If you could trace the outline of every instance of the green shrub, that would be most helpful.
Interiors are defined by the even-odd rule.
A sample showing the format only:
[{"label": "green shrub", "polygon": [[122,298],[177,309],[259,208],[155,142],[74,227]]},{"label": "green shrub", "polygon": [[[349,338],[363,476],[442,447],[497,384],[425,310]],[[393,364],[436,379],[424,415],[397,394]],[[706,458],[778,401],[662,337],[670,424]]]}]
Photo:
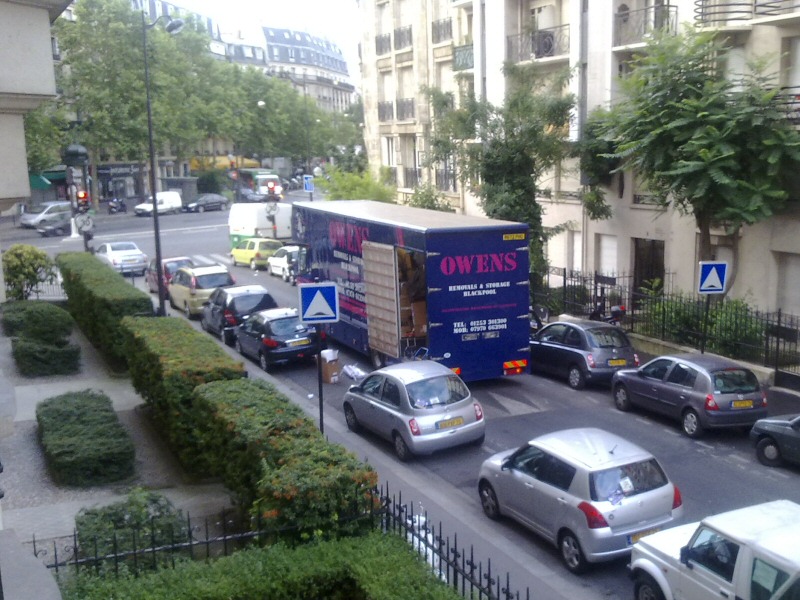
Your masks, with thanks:
[{"label": "green shrub", "polygon": [[8,302],[2,306],[2,325],[4,334],[8,337],[24,337],[31,338],[58,346],[64,346],[72,332],[75,323],[68,311],[50,302],[34,300]]},{"label": "green shrub", "polygon": [[37,406],[36,413],[40,441],[53,479],[60,483],[78,486],[96,485],[120,480],[134,474],[134,446],[127,432],[120,423],[109,398],[101,393],[86,390],[82,392],[72,392],[48,399]]},{"label": "green shrub", "polygon": [[[187,523],[181,511],[175,508],[165,496],[137,487],[130,491],[125,500],[98,508],[82,508],[75,519],[79,554],[79,558],[88,558],[99,557],[126,552],[140,551],[145,547],[156,547],[181,543],[188,540]],[[146,560],[138,559],[137,568],[153,568],[152,556],[147,556]],[[133,564],[133,557],[128,557],[121,562]]]},{"label": "green shrub", "polygon": [[454,212],[454,210],[447,201],[444,196],[437,191],[435,187],[428,182],[423,185],[415,187],[412,195],[408,202],[409,206],[434,210],[445,212]]},{"label": "green shrub", "polygon": [[12,300],[27,300],[41,283],[54,281],[56,274],[53,262],[45,251],[31,245],[21,244],[14,244],[2,254],[2,263],[7,297]]},{"label": "green shrub", "polygon": [[63,584],[64,600],[209,600],[283,600],[289,598],[301,600],[454,600],[461,598],[460,594],[437,579],[427,566],[400,536],[375,532],[367,536],[304,545],[290,549],[281,544],[263,549],[253,548],[210,562],[182,562],[172,569],[121,578],[92,576],[89,571]]},{"label": "green shrub", "polygon": [[81,348],[74,344],[67,344],[63,346],[58,346],[33,339],[23,338],[12,338],[12,355],[15,361],[19,373],[27,377],[33,377],[53,375],[68,375],[80,372],[80,364]]},{"label": "green shrub", "polygon": [[367,199],[391,203],[395,202],[396,191],[395,187],[375,180],[370,172],[358,173],[346,172],[336,168],[332,168],[328,170],[329,179],[319,179],[317,183],[325,192],[330,200],[344,200]]}]

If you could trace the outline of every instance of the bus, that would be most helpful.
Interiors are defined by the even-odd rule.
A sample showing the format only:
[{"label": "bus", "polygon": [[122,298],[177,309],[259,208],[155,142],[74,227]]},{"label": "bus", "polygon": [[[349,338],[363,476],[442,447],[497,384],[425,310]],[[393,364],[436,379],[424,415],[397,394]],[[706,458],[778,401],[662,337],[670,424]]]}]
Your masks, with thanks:
[{"label": "bus", "polygon": [[239,168],[237,174],[239,181],[239,185],[243,188],[249,189],[256,193],[271,197],[277,196],[277,200],[283,199],[283,188],[279,175],[274,171],[269,169],[255,168]]}]

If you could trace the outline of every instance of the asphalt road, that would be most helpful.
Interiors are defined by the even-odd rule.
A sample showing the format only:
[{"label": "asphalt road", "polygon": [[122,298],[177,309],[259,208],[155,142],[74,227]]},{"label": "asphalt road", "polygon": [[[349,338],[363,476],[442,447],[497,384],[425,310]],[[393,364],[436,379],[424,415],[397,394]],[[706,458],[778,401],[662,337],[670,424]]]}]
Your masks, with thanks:
[{"label": "asphalt road", "polygon": [[[511,589],[531,588],[531,599],[631,598],[633,586],[627,576],[626,559],[598,566],[579,578],[565,571],[553,547],[510,521],[492,522],[482,514],[476,490],[476,478],[481,462],[495,452],[518,446],[541,433],[570,427],[595,426],[610,430],[650,450],[661,462],[671,479],[680,487],[684,503],[684,521],[697,520],[709,514],[779,498],[800,502],[799,468],[769,469],[758,464],[748,438],[740,431],[713,432],[698,441],[682,436],[678,424],[639,412],[621,413],[614,408],[610,390],[597,388],[574,392],[562,381],[524,374],[517,377],[470,384],[473,394],[483,404],[487,422],[487,438],[482,448],[465,447],[402,464],[393,457],[391,445],[366,434],[354,435],[346,429],[340,402],[349,382],[343,378],[338,384],[324,386],[323,395],[325,433],[333,441],[342,443],[377,469],[383,482],[429,512],[431,522],[442,525],[444,533],[452,537],[457,532],[459,545],[474,547],[476,561],[491,559],[493,569],[500,572],[511,571]],[[226,213],[211,212],[200,215],[175,215],[160,218],[163,256],[190,255],[212,262],[225,262],[228,251]],[[124,214],[98,217],[94,245],[112,239],[131,239],[152,257],[154,250],[151,220]],[[272,375],[299,399],[312,417],[318,416],[317,377],[316,368],[303,364],[277,368]],[[83,240],[42,239],[34,232],[1,228],[0,243],[4,249],[16,240],[37,245],[52,254],[67,250],[82,250]],[[254,273],[244,267],[230,267],[239,283],[259,282],[267,286],[280,304],[297,306],[297,289],[263,272]],[[770,414],[800,410],[793,398],[776,398],[771,401]],[[340,349],[340,362],[370,370],[365,358]],[[252,376],[266,376],[251,362],[248,367]],[[141,279],[131,282],[142,287]]]}]

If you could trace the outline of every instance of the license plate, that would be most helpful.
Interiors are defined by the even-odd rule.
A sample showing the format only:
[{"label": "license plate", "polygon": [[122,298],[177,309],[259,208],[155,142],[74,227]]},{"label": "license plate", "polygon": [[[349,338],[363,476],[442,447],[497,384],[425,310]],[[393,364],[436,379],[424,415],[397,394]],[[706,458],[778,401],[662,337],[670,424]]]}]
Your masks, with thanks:
[{"label": "license plate", "polygon": [[628,541],[629,545],[635,543],[645,536],[658,532],[660,528],[655,528],[643,531],[634,534],[628,537]]},{"label": "license plate", "polygon": [[627,362],[626,359],[612,359],[608,361],[608,365],[611,366],[625,366]]},{"label": "license plate", "polygon": [[736,400],[731,402],[731,408],[753,408],[753,400]]},{"label": "license plate", "polygon": [[292,340],[288,342],[287,343],[288,346],[300,346],[309,344],[309,340],[307,339],[299,339],[297,340]]},{"label": "license plate", "polygon": [[440,421],[436,423],[436,429],[438,430],[450,428],[462,425],[464,421],[463,417],[457,417],[446,420]]}]

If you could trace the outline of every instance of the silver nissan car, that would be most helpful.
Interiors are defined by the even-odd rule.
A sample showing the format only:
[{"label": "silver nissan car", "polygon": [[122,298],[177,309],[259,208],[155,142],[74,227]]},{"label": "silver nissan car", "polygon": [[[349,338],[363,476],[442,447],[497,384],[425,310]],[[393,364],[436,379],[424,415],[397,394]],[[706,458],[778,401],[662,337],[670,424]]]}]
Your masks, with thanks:
[{"label": "silver nissan car", "polygon": [[491,519],[508,516],[556,545],[567,570],[580,574],[592,563],[615,559],[630,553],[632,544],[642,537],[670,526],[682,515],[682,499],[678,488],[672,484],[656,459],[644,449],[616,435],[597,428],[577,428],[549,433],[535,438],[518,448],[501,452],[484,461],[479,474],[478,489],[483,511]]}]

